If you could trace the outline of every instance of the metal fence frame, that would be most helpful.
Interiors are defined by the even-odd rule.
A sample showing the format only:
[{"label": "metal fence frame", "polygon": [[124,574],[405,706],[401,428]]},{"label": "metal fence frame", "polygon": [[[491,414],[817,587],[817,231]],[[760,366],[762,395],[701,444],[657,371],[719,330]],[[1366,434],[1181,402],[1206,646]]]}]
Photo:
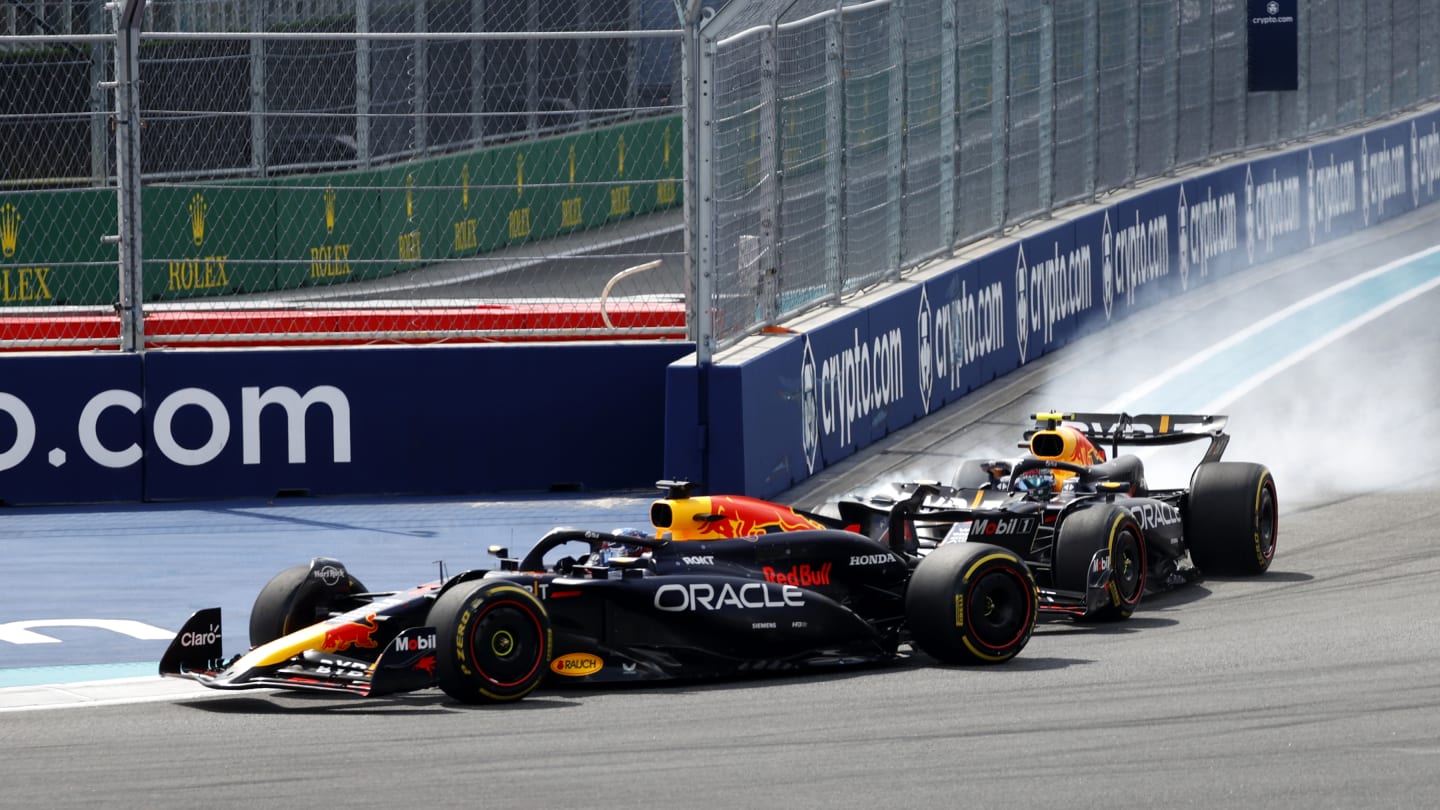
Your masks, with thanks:
[{"label": "metal fence frame", "polygon": [[[688,124],[698,145],[686,187],[696,239],[691,252],[697,296],[691,316],[702,361],[761,328],[837,302],[957,248],[1153,177],[1169,175],[1228,156],[1379,120],[1440,98],[1440,59],[1421,45],[1440,36],[1440,21],[1418,0],[1301,0],[1298,91],[1247,93],[1246,2],[1233,0],[758,0],[734,3],[686,22]],[[796,43],[808,30],[812,59],[795,57]]]},{"label": "metal fence frame", "polygon": [[[679,52],[680,36],[673,0],[621,0],[605,4],[604,31],[577,28],[599,7],[584,0],[573,0],[574,18],[551,30],[544,27],[542,1],[448,0],[448,5],[475,15],[499,8],[503,20],[526,8],[524,30],[433,30],[426,10],[447,0],[316,0],[302,3],[268,3],[267,0],[126,0],[117,4],[87,4],[88,17],[69,13],[70,4],[26,2],[36,8],[19,33],[14,14],[0,21],[0,69],[22,64],[3,78],[15,79],[25,101],[0,113],[9,143],[22,143],[56,122],[67,127],[66,150],[21,156],[0,176],[0,200],[32,256],[12,263],[9,247],[0,273],[34,268],[10,265],[39,264],[51,279],[83,269],[90,288],[85,303],[3,300],[0,328],[5,348],[96,348],[94,335],[111,333],[119,321],[117,347],[126,351],[144,350],[146,312],[248,306],[251,302],[226,302],[222,296],[158,303],[143,274],[163,270],[168,258],[191,259],[146,239],[140,203],[158,190],[187,198],[282,187],[294,180],[316,188],[316,198],[336,171],[398,171],[476,153],[536,148],[544,141],[572,141],[570,185],[585,185],[605,202],[586,198],[584,214],[555,216],[562,233],[605,227],[633,212],[642,214],[674,204],[680,180],[638,179],[652,201],[631,207],[628,182],[576,176],[573,141],[593,134],[597,144],[607,131],[633,131],[671,113],[676,119],[679,59],[667,56],[666,42]],[[340,110],[266,103],[273,96],[275,52],[281,48],[322,47],[326,41],[352,55],[338,92],[353,94]],[[274,161],[270,146],[288,117],[349,118],[354,136],[350,153],[323,159]],[[460,111],[438,107],[435,63],[445,48],[459,48],[472,68]],[[547,326],[549,335],[643,337],[676,333],[669,315],[668,324],[639,322],[643,314],[614,325],[600,301],[604,328]],[[48,244],[64,239],[62,217],[74,224],[75,204],[51,206],[47,201],[83,198],[88,205],[113,192],[112,214],[100,217],[88,206],[82,214],[87,247],[83,260]],[[549,45],[571,51],[577,76],[569,76],[576,103],[547,108],[546,89],[555,78],[538,66]],[[91,49],[89,80],[72,66],[43,82],[19,87],[20,78],[44,74],[24,61],[38,53]],[[515,112],[495,111],[486,68],[499,54],[524,52],[526,59],[507,75],[519,94]],[[390,86],[407,83],[398,107],[382,111],[380,97],[371,93],[376,48],[401,49],[406,65],[391,64]],[[451,331],[430,326],[370,338],[416,341],[500,338],[498,328],[458,328]],[[467,246],[466,258],[492,262],[497,269],[548,258],[550,229],[528,243],[528,255],[508,258]],[[44,331],[12,328],[17,321],[68,323],[110,319],[111,326],[37,340],[25,336]],[[437,179],[414,190],[469,194],[472,179]],[[208,148],[216,129],[242,147],[215,159],[194,152]],[[175,78],[207,86],[198,99],[192,91],[183,104],[167,106]],[[640,150],[620,136],[619,172],[636,175]],[[535,160],[521,177],[538,195],[553,192],[560,181],[536,179]],[[401,187],[360,188],[409,205],[408,177]],[[69,148],[88,118],[89,151]],[[352,15],[337,24],[314,20],[327,9]],[[377,134],[382,130],[403,130],[403,148]],[[537,289],[532,298],[560,298],[558,289]],[[382,7],[395,19],[379,22],[369,12]],[[173,131],[199,122],[188,138],[175,138]],[[650,287],[633,281],[618,299]],[[437,132],[463,125],[459,137],[440,137]],[[297,267],[309,261],[296,256],[276,260]],[[426,270],[448,262],[425,254]],[[611,203],[613,192],[624,192],[620,210]],[[216,78],[220,60],[226,70],[222,89]],[[89,84],[89,98],[78,98],[75,88]],[[600,74],[624,65],[612,82]],[[360,259],[373,265],[394,264],[392,259]],[[502,132],[487,123],[506,118]],[[203,95],[226,96],[211,106]],[[165,62],[192,63],[173,70]],[[119,273],[98,271],[117,266]]]},{"label": "metal fence frame", "polygon": [[[1246,93],[1245,3],[1240,0],[733,0],[653,0],[673,7],[677,28],[623,33],[679,40],[689,325],[702,362],[749,334],[890,280],[963,246],[1145,180],[1251,150],[1339,131],[1440,100],[1440,56],[1424,46],[1440,37],[1440,20],[1419,0],[1300,0],[1299,91],[1288,93]],[[249,5],[252,33],[225,32],[230,6],[180,0],[127,0],[115,9],[115,34],[54,33],[0,37],[0,51],[17,46],[74,42],[113,46],[113,66],[91,60],[90,176],[65,181],[115,189],[119,278],[116,294],[125,351],[145,348],[140,272],[145,256],[139,197],[144,166],[135,86],[142,38],[189,42],[245,39],[254,44],[248,92],[264,97],[264,53],[272,43],[341,35],[258,29],[258,3]],[[366,31],[369,0],[357,5],[356,31],[345,33],[359,55],[377,44],[411,43],[415,93],[424,93],[431,58],[424,43],[528,37],[532,44],[548,36],[590,42],[616,33],[426,31],[425,1],[411,4],[415,31]],[[249,111],[255,160],[235,171],[266,175],[264,109]],[[426,153],[435,140],[424,116],[417,116],[409,152],[382,152],[399,161]],[[381,156],[361,125],[350,165],[366,166]],[[141,34],[143,21],[201,20],[191,30]],[[107,117],[114,121],[114,176],[109,171]],[[588,126],[606,113],[581,108],[574,122]],[[545,129],[536,108],[529,106],[527,132]],[[536,102],[541,79],[528,75],[524,94]],[[357,81],[356,109],[366,111],[365,82]],[[115,93],[113,109],[100,109],[106,91]]]}]

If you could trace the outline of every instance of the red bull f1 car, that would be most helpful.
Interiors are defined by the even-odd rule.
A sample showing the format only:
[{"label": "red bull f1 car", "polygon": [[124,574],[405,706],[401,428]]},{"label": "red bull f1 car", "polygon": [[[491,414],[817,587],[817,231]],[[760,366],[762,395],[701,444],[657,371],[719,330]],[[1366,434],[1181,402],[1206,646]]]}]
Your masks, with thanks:
[{"label": "red bull f1 car", "polygon": [[[890,661],[917,647],[945,664],[992,664],[1011,660],[1028,644],[1039,613],[1039,594],[1029,565],[1011,549],[976,542],[936,547],[921,556],[904,528],[884,532],[885,540],[846,530],[835,520],[744,496],[695,496],[684,482],[661,482],[668,492],[650,506],[653,528],[642,531],[552,530],[519,559],[496,547],[499,568],[471,570],[401,591],[371,592],[337,560],[321,558],[279,573],[260,591],[250,616],[248,653],[224,659],[220,608],[202,609],[189,619],[161,659],[160,673],[219,689],[284,688],[375,695],[437,687],[463,703],[503,702],[523,698],[546,679],[574,683],[622,683],[717,676]],[[886,511],[885,521],[903,524],[911,500]]]},{"label": "red bull f1 car", "polygon": [[[1202,575],[1258,575],[1270,568],[1278,536],[1278,505],[1275,480],[1263,464],[1220,461],[1228,442],[1227,417],[1215,415],[1136,415],[1108,413],[1042,413],[1020,443],[1029,453],[1017,459],[977,458],[963,462],[949,485],[914,483],[899,484],[899,495],[875,495],[839,502],[841,518],[876,536],[884,536],[891,510],[903,503],[906,530],[915,533],[904,541],[920,556],[956,543],[977,542],[1005,548],[1026,561],[1040,588],[1042,612],[1098,621],[1128,619],[1146,592],[1156,592],[1197,579]],[[1186,488],[1156,489],[1148,486],[1141,457],[1120,449],[1208,442]]]}]

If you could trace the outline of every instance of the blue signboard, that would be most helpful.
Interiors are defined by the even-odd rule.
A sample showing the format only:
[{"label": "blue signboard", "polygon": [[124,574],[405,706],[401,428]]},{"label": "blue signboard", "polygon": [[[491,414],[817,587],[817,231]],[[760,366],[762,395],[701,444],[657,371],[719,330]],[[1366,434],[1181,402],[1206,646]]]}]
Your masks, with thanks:
[{"label": "blue signboard", "polygon": [[855,306],[812,314],[791,333],[759,335],[704,369],[695,367],[691,344],[670,342],[172,352],[7,357],[0,385],[0,503],[18,504],[272,496],[287,492],[315,494],[459,493],[643,487],[662,477],[696,480],[708,490],[772,496],[1082,335],[1099,331],[1145,306],[1180,296],[1212,279],[1270,261],[1383,222],[1435,200],[1440,171],[1440,113],[1429,112],[1369,130],[1181,178],[1056,221],[1050,227],[914,274],[887,294]]},{"label": "blue signboard", "polygon": [[647,487],[662,475],[664,368],[692,347],[682,343],[597,344],[515,345],[482,347],[162,352],[119,356],[6,358],[7,376],[0,390],[0,501],[12,504],[268,497],[289,493],[311,495],[492,492]]},{"label": "blue signboard", "polygon": [[5,375],[0,380],[0,503],[16,505],[140,500],[141,484],[143,378],[141,359],[135,355],[60,356],[14,356],[3,358]]},{"label": "blue signboard", "polygon": [[1247,31],[1248,56],[1247,87],[1250,92],[1293,91],[1298,88],[1298,45],[1297,0],[1248,0]]},{"label": "blue signboard", "polygon": [[345,350],[153,353],[146,357],[146,409],[153,421],[146,448],[145,493],[152,500],[245,495],[268,496],[287,491],[310,494],[495,492],[585,488],[606,489],[648,486],[662,474],[664,368],[691,346],[677,343],[586,344]]}]

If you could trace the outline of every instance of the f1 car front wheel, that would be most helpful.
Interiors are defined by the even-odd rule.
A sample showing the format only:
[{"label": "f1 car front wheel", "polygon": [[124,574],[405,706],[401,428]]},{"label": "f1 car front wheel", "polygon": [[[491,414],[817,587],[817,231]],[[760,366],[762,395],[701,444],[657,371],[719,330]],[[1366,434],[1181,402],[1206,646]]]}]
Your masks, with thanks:
[{"label": "f1 car front wheel", "polygon": [[462,583],[443,593],[432,607],[426,622],[437,629],[437,682],[444,692],[455,700],[465,703],[493,703],[519,700],[535,689],[545,676],[552,654],[551,623],[542,603],[528,590],[510,581],[496,580]]},{"label": "f1 car front wheel", "polygon": [[346,571],[343,565],[334,560],[318,559],[310,564],[288,568],[275,575],[262,589],[254,602],[250,616],[249,633],[251,647],[257,647],[328,618],[332,614],[349,609],[357,603],[350,595],[365,593],[366,587]]},{"label": "f1 car front wheel", "polygon": [[1098,552],[1105,550],[1109,576],[1105,587],[1107,599],[1102,606],[1079,618],[1090,621],[1116,621],[1129,618],[1140,602],[1146,586],[1146,551],[1141,526],[1129,511],[1115,504],[1099,504],[1071,514],[1063,520],[1056,536],[1053,557],[1053,581],[1058,590],[1087,592]]},{"label": "f1 car front wheel", "polygon": [[1032,574],[1022,559],[1008,550],[988,544],[962,542],[941,545],[922,560],[912,576],[905,595],[905,611],[912,639],[921,650],[945,664],[1001,663],[1015,657],[1029,641],[1037,619],[1038,595]]},{"label": "f1 car front wheel", "polygon": [[1202,464],[1194,472],[1184,517],[1186,541],[1192,561],[1205,574],[1257,575],[1265,572],[1271,564],[1276,550],[1278,531],[1278,504],[1274,479],[1266,467],[1259,464],[1240,462],[1215,462]]}]

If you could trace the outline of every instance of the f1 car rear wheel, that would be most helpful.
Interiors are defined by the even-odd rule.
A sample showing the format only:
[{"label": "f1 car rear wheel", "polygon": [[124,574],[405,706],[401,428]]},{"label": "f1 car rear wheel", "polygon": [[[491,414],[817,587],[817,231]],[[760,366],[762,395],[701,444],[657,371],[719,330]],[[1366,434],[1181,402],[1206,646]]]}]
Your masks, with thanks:
[{"label": "f1 car rear wheel", "polygon": [[1020,557],[1005,549],[985,543],[945,543],[926,556],[915,569],[905,594],[906,615],[913,642],[927,654],[946,664],[985,664],[1006,662],[1025,648],[1037,621],[1038,595],[1032,573]]},{"label": "f1 car rear wheel", "polygon": [[342,565],[336,563],[328,576],[321,576],[324,566],[317,568],[314,563],[286,569],[277,574],[262,588],[255,601],[250,615],[249,634],[251,647],[257,647],[323,620],[334,612],[340,612],[352,606],[349,595],[367,592],[365,586],[346,571]]},{"label": "f1 car rear wheel", "polygon": [[1214,462],[1200,465],[1193,474],[1185,517],[1185,534],[1191,559],[1203,574],[1257,575],[1265,572],[1271,564],[1276,550],[1278,531],[1278,504],[1274,479],[1266,467],[1259,464],[1240,462]]},{"label": "f1 car rear wheel", "polygon": [[529,590],[504,580],[462,583],[443,593],[431,608],[426,622],[437,629],[437,682],[449,697],[464,703],[494,703],[518,700],[533,691],[545,677],[552,653],[551,622],[542,604]]},{"label": "f1 car rear wheel", "polygon": [[1129,618],[1142,599],[1146,584],[1146,553],[1142,528],[1129,511],[1111,502],[1074,512],[1064,519],[1057,533],[1052,561],[1053,582],[1057,590],[1086,592],[1096,553],[1106,550],[1110,574],[1106,589],[1109,599],[1104,605],[1078,618],[1090,621],[1117,621]]}]

